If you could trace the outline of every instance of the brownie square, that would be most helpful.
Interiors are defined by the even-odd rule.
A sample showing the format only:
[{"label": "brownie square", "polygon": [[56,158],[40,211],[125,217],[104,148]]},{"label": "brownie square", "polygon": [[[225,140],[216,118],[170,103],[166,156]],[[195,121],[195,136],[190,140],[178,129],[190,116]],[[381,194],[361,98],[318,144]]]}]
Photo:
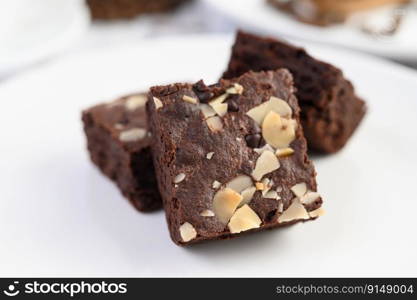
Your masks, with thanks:
[{"label": "brownie square", "polygon": [[299,120],[299,111],[291,74],[286,70],[255,73],[249,72],[236,79],[222,80],[217,84],[208,87],[201,81],[195,84],[176,84],[152,87],[149,92],[147,106],[149,125],[152,135],[152,152],[160,191],[172,240],[179,245],[185,245],[201,241],[234,237],[246,232],[281,226],[315,218],[321,214],[322,199],[316,191],[315,170],[306,153],[306,143]]},{"label": "brownie square", "polygon": [[307,54],[305,50],[275,39],[262,37],[242,32],[238,32],[233,48],[227,71],[223,75],[224,79],[237,77],[250,70],[257,71],[274,70],[280,68],[286,68],[292,73],[297,91],[296,95],[301,109],[301,120],[309,148],[318,152],[331,153],[338,151],[346,144],[364,116],[366,109],[364,101],[357,97],[353,86],[350,81],[346,80],[341,70],[329,64],[316,59]]},{"label": "brownie square", "polygon": [[92,17],[95,19],[113,19],[132,18],[142,14],[164,12],[169,11],[176,8],[181,4],[191,0],[87,0],[87,3],[90,9]]},{"label": "brownie square", "polygon": [[145,94],[137,94],[118,99],[112,102],[98,105],[83,111],[82,119],[87,140],[87,145],[91,159],[105,175],[115,182],[124,196],[140,211],[150,211],[161,207],[162,203],[159,194],[155,177],[150,146],[150,138],[148,133],[145,106],[147,98]]}]

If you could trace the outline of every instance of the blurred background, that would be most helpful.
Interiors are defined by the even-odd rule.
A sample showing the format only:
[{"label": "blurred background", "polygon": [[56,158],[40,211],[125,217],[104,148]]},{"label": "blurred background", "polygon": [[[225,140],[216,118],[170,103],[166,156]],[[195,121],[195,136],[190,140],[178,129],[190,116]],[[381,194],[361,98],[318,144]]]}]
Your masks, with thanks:
[{"label": "blurred background", "polygon": [[99,50],[165,36],[195,34],[232,33],[238,28],[297,40],[328,44],[364,52],[398,62],[417,69],[417,1],[403,0],[229,0],[37,0],[0,0],[0,82],[27,70],[62,58],[71,53],[92,50]]}]

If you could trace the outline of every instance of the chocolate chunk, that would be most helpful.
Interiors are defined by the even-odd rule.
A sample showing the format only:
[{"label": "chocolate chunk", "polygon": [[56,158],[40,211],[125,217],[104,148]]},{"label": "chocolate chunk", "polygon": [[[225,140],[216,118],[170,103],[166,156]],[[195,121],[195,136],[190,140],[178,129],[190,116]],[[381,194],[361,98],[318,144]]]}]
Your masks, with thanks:
[{"label": "chocolate chunk", "polygon": [[256,134],[250,134],[245,136],[245,140],[248,147],[253,148],[259,148],[261,143],[262,137],[262,135],[258,133],[254,133]]},{"label": "chocolate chunk", "polygon": [[239,99],[239,94],[231,94],[226,98],[226,102],[228,105],[228,111],[231,112],[237,112],[239,111],[239,107],[237,103],[238,97]]},{"label": "chocolate chunk", "polygon": [[193,85],[193,90],[199,99],[201,103],[206,103],[213,98],[214,94],[210,91],[209,87],[205,84],[203,80],[201,80],[199,81]]}]

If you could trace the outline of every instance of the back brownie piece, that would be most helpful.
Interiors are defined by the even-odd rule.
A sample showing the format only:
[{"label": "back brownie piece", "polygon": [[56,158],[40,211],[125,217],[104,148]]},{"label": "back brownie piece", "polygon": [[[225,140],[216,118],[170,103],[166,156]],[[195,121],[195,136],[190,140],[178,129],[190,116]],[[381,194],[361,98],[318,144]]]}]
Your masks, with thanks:
[{"label": "back brownie piece", "polygon": [[157,187],[152,160],[150,146],[150,140],[147,129],[145,105],[147,99],[145,94],[138,94],[121,98],[112,102],[98,105],[88,109],[81,114],[87,139],[87,146],[92,160],[106,176],[115,181],[124,196],[140,211],[150,211],[161,207],[162,203]]},{"label": "back brownie piece", "polygon": [[338,151],[344,146],[359,124],[366,112],[365,103],[355,95],[354,88],[350,82],[345,79],[341,70],[327,63],[314,59],[305,50],[271,38],[265,38],[242,32],[238,32],[231,56],[227,71],[223,74],[224,79],[237,77],[250,70],[256,71],[273,70],[280,68],[286,68],[292,73],[297,91],[296,94],[301,110],[300,116],[306,138],[310,149],[325,153],[332,153]]},{"label": "back brownie piece", "polygon": [[316,191],[315,170],[306,153],[306,143],[299,121],[299,109],[294,91],[291,73],[285,70],[258,73],[250,72],[236,79],[222,80],[217,84],[208,87],[201,81],[195,84],[176,84],[151,88],[147,105],[149,124],[153,139],[152,146],[154,163],[171,237],[176,244],[184,245],[205,240],[230,238],[246,231],[253,231],[280,226],[314,218],[321,214],[322,199]]}]

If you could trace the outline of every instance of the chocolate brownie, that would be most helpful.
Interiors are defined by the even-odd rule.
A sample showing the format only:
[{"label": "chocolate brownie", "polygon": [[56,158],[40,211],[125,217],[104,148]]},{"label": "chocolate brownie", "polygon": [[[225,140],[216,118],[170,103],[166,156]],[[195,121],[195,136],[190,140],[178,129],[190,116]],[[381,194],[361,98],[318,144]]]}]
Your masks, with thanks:
[{"label": "chocolate brownie", "polygon": [[242,32],[238,32],[231,56],[227,71],[223,74],[223,78],[234,78],[250,70],[256,71],[273,70],[280,68],[286,68],[292,73],[297,91],[296,95],[301,109],[301,120],[309,148],[319,152],[328,153],[336,152],[344,146],[355,130],[364,116],[366,109],[364,101],[357,97],[353,86],[350,81],[346,80],[341,70],[329,64],[311,57],[304,49],[296,47],[282,41],[270,38],[265,38]]},{"label": "chocolate brownie", "polygon": [[82,119],[87,140],[87,146],[92,160],[104,174],[115,182],[125,197],[140,211],[150,211],[161,207],[162,203],[157,187],[152,160],[150,146],[150,139],[147,128],[145,105],[147,99],[145,94],[138,94],[121,98],[112,102],[98,105],[88,109],[82,113]]},{"label": "chocolate brownie", "polygon": [[181,4],[190,0],[87,0],[87,3],[90,8],[91,14],[93,18],[98,19],[111,19],[132,18],[141,14],[150,13],[155,13],[168,11],[177,7]]},{"label": "chocolate brownie", "polygon": [[176,84],[152,87],[148,96],[147,108],[152,139],[152,147],[154,163],[171,237],[176,244],[184,245],[206,240],[231,238],[247,231],[256,231],[285,225],[314,218],[321,214],[322,199],[316,191],[315,170],[306,153],[306,144],[299,121],[299,111],[291,74],[286,70],[254,73],[250,72],[231,80],[222,80],[217,84],[208,87],[201,81],[195,84]]}]

